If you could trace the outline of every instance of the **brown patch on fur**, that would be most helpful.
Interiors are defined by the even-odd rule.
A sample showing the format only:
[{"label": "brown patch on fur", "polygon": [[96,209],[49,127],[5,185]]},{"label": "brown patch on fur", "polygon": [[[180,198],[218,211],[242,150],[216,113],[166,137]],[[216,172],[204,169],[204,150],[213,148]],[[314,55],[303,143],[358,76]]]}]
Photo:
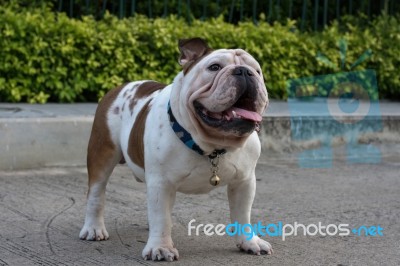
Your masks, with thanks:
[{"label": "brown patch on fur", "polygon": [[[158,82],[152,81],[146,81],[148,82],[144,82],[134,88],[136,89],[134,96],[129,101],[129,109],[131,113],[132,116],[133,114],[133,110],[138,100],[145,98],[149,96],[154,92],[162,89],[167,85]],[[129,96],[128,99],[130,98]]]},{"label": "brown patch on fur", "polygon": [[126,85],[126,83],[108,92],[99,103],[96,112],[93,124],[90,138],[88,146],[87,164],[89,179],[89,189],[92,184],[98,182],[105,182],[114,167],[123,157],[122,153],[119,148],[116,147],[112,141],[107,123],[107,114],[111,107],[111,106],[121,91]]},{"label": "brown patch on fur", "polygon": [[133,98],[140,99],[147,97],[153,93],[154,92],[162,89],[167,86],[166,85],[158,82],[153,81],[149,81],[142,83],[136,90],[135,97]]},{"label": "brown patch on fur", "polygon": [[131,117],[133,114],[133,110],[137,102],[137,99],[133,98],[131,100],[130,98],[129,105],[129,109],[131,113]]},{"label": "brown patch on fur", "polygon": [[135,164],[144,169],[144,143],[145,125],[148,113],[149,113],[149,105],[151,100],[149,100],[143,107],[138,114],[130,134],[128,146],[128,154],[131,159]]}]

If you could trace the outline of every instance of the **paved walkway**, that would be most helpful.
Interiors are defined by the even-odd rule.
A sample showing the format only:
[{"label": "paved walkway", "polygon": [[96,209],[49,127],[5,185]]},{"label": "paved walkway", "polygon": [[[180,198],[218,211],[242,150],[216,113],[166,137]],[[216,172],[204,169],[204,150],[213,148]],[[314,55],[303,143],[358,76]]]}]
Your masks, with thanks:
[{"label": "paved walkway", "polygon": [[[275,253],[271,256],[255,256],[239,252],[230,236],[188,236],[188,222],[195,218],[195,223],[229,224],[229,216],[226,189],[220,188],[207,195],[188,195],[178,194],[173,214],[173,239],[180,253],[180,260],[172,265],[361,265],[400,265],[400,165],[399,158],[387,158],[379,164],[349,164],[343,161],[336,161],[331,169],[301,169],[296,162],[277,158],[264,154],[257,165],[257,191],[252,213],[252,222],[261,221],[263,225],[283,223],[292,225],[296,222],[306,225],[322,223],[322,226],[348,224],[350,229],[366,226],[380,226],[384,236],[365,236],[365,231],[361,230],[361,236],[352,233],[348,236],[305,236],[299,231],[299,236],[288,236],[285,241],[278,237],[263,237],[273,245]],[[80,241],[78,235],[84,219],[85,197],[87,183],[86,170],[82,167],[61,167],[21,171],[0,171],[0,265],[152,265],[156,263],[142,261],[140,255],[148,236],[145,185],[134,180],[129,169],[120,165],[114,172],[107,190],[106,223],[110,237],[109,241],[97,242]],[[334,234],[334,226],[329,228]]]}]

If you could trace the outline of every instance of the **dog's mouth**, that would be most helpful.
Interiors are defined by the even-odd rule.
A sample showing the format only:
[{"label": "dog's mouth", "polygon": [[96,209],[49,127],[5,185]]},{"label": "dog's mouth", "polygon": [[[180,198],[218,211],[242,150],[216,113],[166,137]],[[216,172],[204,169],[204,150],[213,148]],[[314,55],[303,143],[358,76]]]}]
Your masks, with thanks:
[{"label": "dog's mouth", "polygon": [[196,101],[194,103],[194,107],[197,114],[205,124],[211,127],[219,128],[226,131],[234,131],[242,135],[251,132],[255,130],[258,132],[260,129],[262,118],[260,114],[255,111],[254,103],[249,99],[244,98],[238,100],[234,105],[224,111],[220,112],[212,112],[203,106],[200,102]]}]

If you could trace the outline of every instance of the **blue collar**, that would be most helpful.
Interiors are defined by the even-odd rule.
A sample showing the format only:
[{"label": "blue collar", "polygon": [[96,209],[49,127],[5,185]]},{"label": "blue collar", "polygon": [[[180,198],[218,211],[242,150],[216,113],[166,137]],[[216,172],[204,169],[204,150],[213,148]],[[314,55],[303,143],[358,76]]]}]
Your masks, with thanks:
[{"label": "blue collar", "polygon": [[[198,144],[195,143],[190,133],[179,124],[172,112],[170,101],[168,103],[168,113],[171,127],[179,139],[189,148],[201,155],[206,155],[204,151],[200,148]],[[210,155],[207,156],[211,159],[213,159],[218,156],[226,153],[226,149],[221,149],[217,150],[216,148]]]}]

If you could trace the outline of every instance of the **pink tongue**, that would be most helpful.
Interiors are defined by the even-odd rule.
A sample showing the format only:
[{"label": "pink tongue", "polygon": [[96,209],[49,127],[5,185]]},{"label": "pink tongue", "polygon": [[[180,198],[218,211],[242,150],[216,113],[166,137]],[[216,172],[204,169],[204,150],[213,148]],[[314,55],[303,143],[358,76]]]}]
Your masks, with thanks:
[{"label": "pink tongue", "polygon": [[262,116],[259,114],[255,112],[250,111],[243,109],[235,107],[234,107],[229,110],[230,114],[233,110],[236,114],[236,115],[240,116],[244,119],[245,119],[257,122],[261,122],[262,120]]}]

